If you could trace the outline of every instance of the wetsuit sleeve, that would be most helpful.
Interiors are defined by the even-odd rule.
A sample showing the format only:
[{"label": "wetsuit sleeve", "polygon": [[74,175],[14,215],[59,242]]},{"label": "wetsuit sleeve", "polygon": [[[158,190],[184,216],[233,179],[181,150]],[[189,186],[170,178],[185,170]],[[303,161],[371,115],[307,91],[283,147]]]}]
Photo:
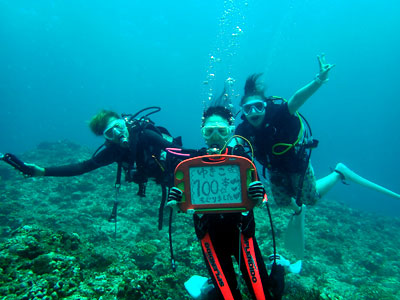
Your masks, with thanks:
[{"label": "wetsuit sleeve", "polygon": [[45,176],[66,177],[80,175],[110,164],[116,161],[117,156],[113,148],[106,148],[101,151],[95,156],[87,160],[78,163],[65,165],[62,166],[50,167],[45,168]]}]

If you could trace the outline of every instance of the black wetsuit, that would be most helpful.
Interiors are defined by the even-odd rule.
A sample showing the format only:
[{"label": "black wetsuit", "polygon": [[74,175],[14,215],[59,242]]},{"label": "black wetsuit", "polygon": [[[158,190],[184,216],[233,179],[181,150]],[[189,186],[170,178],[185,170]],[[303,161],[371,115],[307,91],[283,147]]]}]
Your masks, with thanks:
[{"label": "black wetsuit", "polygon": [[[283,173],[297,173],[305,169],[302,163],[302,158],[297,155],[294,147],[287,152],[281,155],[273,154],[273,146],[278,143],[292,144],[297,140],[300,128],[300,123],[298,117],[289,113],[287,102],[280,104],[276,104],[271,101],[267,101],[266,113],[263,121],[260,127],[255,129],[242,114],[243,122],[237,126],[235,134],[242,136],[249,140],[253,146],[257,161],[265,167],[272,171]],[[280,146],[274,149],[279,152],[285,150],[285,148]]]},{"label": "black wetsuit", "polygon": [[[242,299],[240,292],[237,288],[237,280],[232,261],[232,255],[239,261],[239,250],[241,257],[241,272],[254,299],[272,299],[269,291],[270,287],[268,274],[259,248],[255,236],[255,224],[253,211],[249,211],[247,214],[237,213],[212,214],[194,215],[194,222],[196,234],[201,243],[204,256],[207,267],[214,284],[218,291],[218,299]],[[238,153],[230,149],[229,154],[243,155],[243,150]],[[241,252],[239,249],[239,237],[241,240]],[[199,155],[206,155],[200,151]]]},{"label": "black wetsuit", "polygon": [[[133,168],[136,162],[138,171],[142,173],[140,176],[157,178],[162,175],[163,171],[155,161],[160,159],[161,150],[174,145],[172,138],[169,140],[165,139],[161,133],[151,129],[144,129],[139,134],[130,130],[129,141],[129,147],[123,147],[115,143],[107,142],[105,148],[101,150],[89,159],[78,163],[61,166],[45,168],[45,176],[74,176],[86,173],[101,167],[106,166],[114,162],[121,163],[123,167],[129,171]],[[149,161],[153,162],[152,167],[146,166]]]},{"label": "black wetsuit", "polygon": [[[253,144],[256,160],[264,166],[263,174],[265,177],[265,169],[268,169],[269,173],[270,188],[275,202],[281,206],[289,206],[292,198],[296,198],[300,204],[314,205],[320,196],[317,190],[316,181],[309,158],[310,152],[307,151],[302,141],[283,154],[277,154],[273,153],[273,146],[280,143],[293,144],[298,139],[301,128],[301,124],[298,116],[289,114],[287,101],[280,104],[268,100],[264,119],[260,128],[254,128],[243,115],[242,117],[243,121],[236,129],[236,134],[246,138]],[[274,151],[279,152],[287,151],[287,146],[277,146]]]}]

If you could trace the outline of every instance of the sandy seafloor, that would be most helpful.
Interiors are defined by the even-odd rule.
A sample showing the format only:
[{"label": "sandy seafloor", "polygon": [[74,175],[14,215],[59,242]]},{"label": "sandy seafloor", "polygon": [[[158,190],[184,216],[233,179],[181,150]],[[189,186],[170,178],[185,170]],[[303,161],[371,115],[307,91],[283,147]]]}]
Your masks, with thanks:
[{"label": "sandy seafloor", "polygon": [[[4,163],[0,163],[0,299],[190,299],[182,284],[194,274],[207,276],[199,244],[195,236],[190,215],[179,214],[175,216],[173,222],[174,253],[178,265],[175,273],[171,268],[166,214],[162,231],[157,228],[160,188],[152,182],[148,183],[146,199],[136,196],[137,188],[135,184],[123,184],[120,194],[117,236],[114,240],[114,224],[107,222],[114,199],[115,164],[81,176],[66,178],[25,178]],[[285,299],[400,299],[400,262],[399,258],[400,242],[400,219],[374,215],[351,209],[342,203],[332,201],[328,196],[307,211],[306,252],[301,275],[287,274]],[[54,143],[43,143],[36,149],[22,155],[23,160],[45,166],[75,162],[90,157],[92,151],[69,142],[62,141]],[[273,252],[268,218],[265,210],[256,209],[257,238],[265,258]],[[270,204],[276,229],[278,252],[290,260],[295,260],[283,247],[283,235],[291,212]]]}]

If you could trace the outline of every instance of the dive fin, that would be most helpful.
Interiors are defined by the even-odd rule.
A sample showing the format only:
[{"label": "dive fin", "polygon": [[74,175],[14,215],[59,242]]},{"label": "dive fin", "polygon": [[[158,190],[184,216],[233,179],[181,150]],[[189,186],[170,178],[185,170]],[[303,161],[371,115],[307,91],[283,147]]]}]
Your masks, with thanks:
[{"label": "dive fin", "polygon": [[288,271],[291,273],[298,274],[301,272],[302,265],[302,261],[300,260],[299,259],[296,263],[292,264],[288,267]]},{"label": "dive fin", "polygon": [[298,259],[302,259],[304,256],[304,252],[305,240],[304,233],[305,221],[306,207],[303,203],[301,210],[298,214],[293,214],[288,224],[285,237],[285,248],[289,251],[293,253]]},{"label": "dive fin", "polygon": [[205,277],[197,275],[193,275],[190,279],[185,282],[184,285],[187,291],[193,299],[200,299],[202,295],[202,291],[201,288],[207,283],[208,279]]},{"label": "dive fin", "polygon": [[361,185],[365,187],[369,188],[387,195],[391,196],[395,198],[400,199],[400,195],[392,191],[372,182],[360,176],[351,170],[343,164],[337,164],[339,165],[335,168],[341,173],[345,176],[345,179]]}]

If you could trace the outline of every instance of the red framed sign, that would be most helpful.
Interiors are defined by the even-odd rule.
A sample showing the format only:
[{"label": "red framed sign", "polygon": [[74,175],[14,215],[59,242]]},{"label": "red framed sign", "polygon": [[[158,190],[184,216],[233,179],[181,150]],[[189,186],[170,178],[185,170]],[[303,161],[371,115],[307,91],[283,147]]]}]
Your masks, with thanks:
[{"label": "red framed sign", "polygon": [[194,213],[217,213],[240,212],[251,210],[256,204],[247,196],[247,187],[253,181],[258,180],[255,166],[250,160],[244,157],[232,155],[206,155],[188,159],[181,162],[175,169],[174,176],[175,186],[183,191],[182,200],[180,203],[180,208],[183,212]]}]

